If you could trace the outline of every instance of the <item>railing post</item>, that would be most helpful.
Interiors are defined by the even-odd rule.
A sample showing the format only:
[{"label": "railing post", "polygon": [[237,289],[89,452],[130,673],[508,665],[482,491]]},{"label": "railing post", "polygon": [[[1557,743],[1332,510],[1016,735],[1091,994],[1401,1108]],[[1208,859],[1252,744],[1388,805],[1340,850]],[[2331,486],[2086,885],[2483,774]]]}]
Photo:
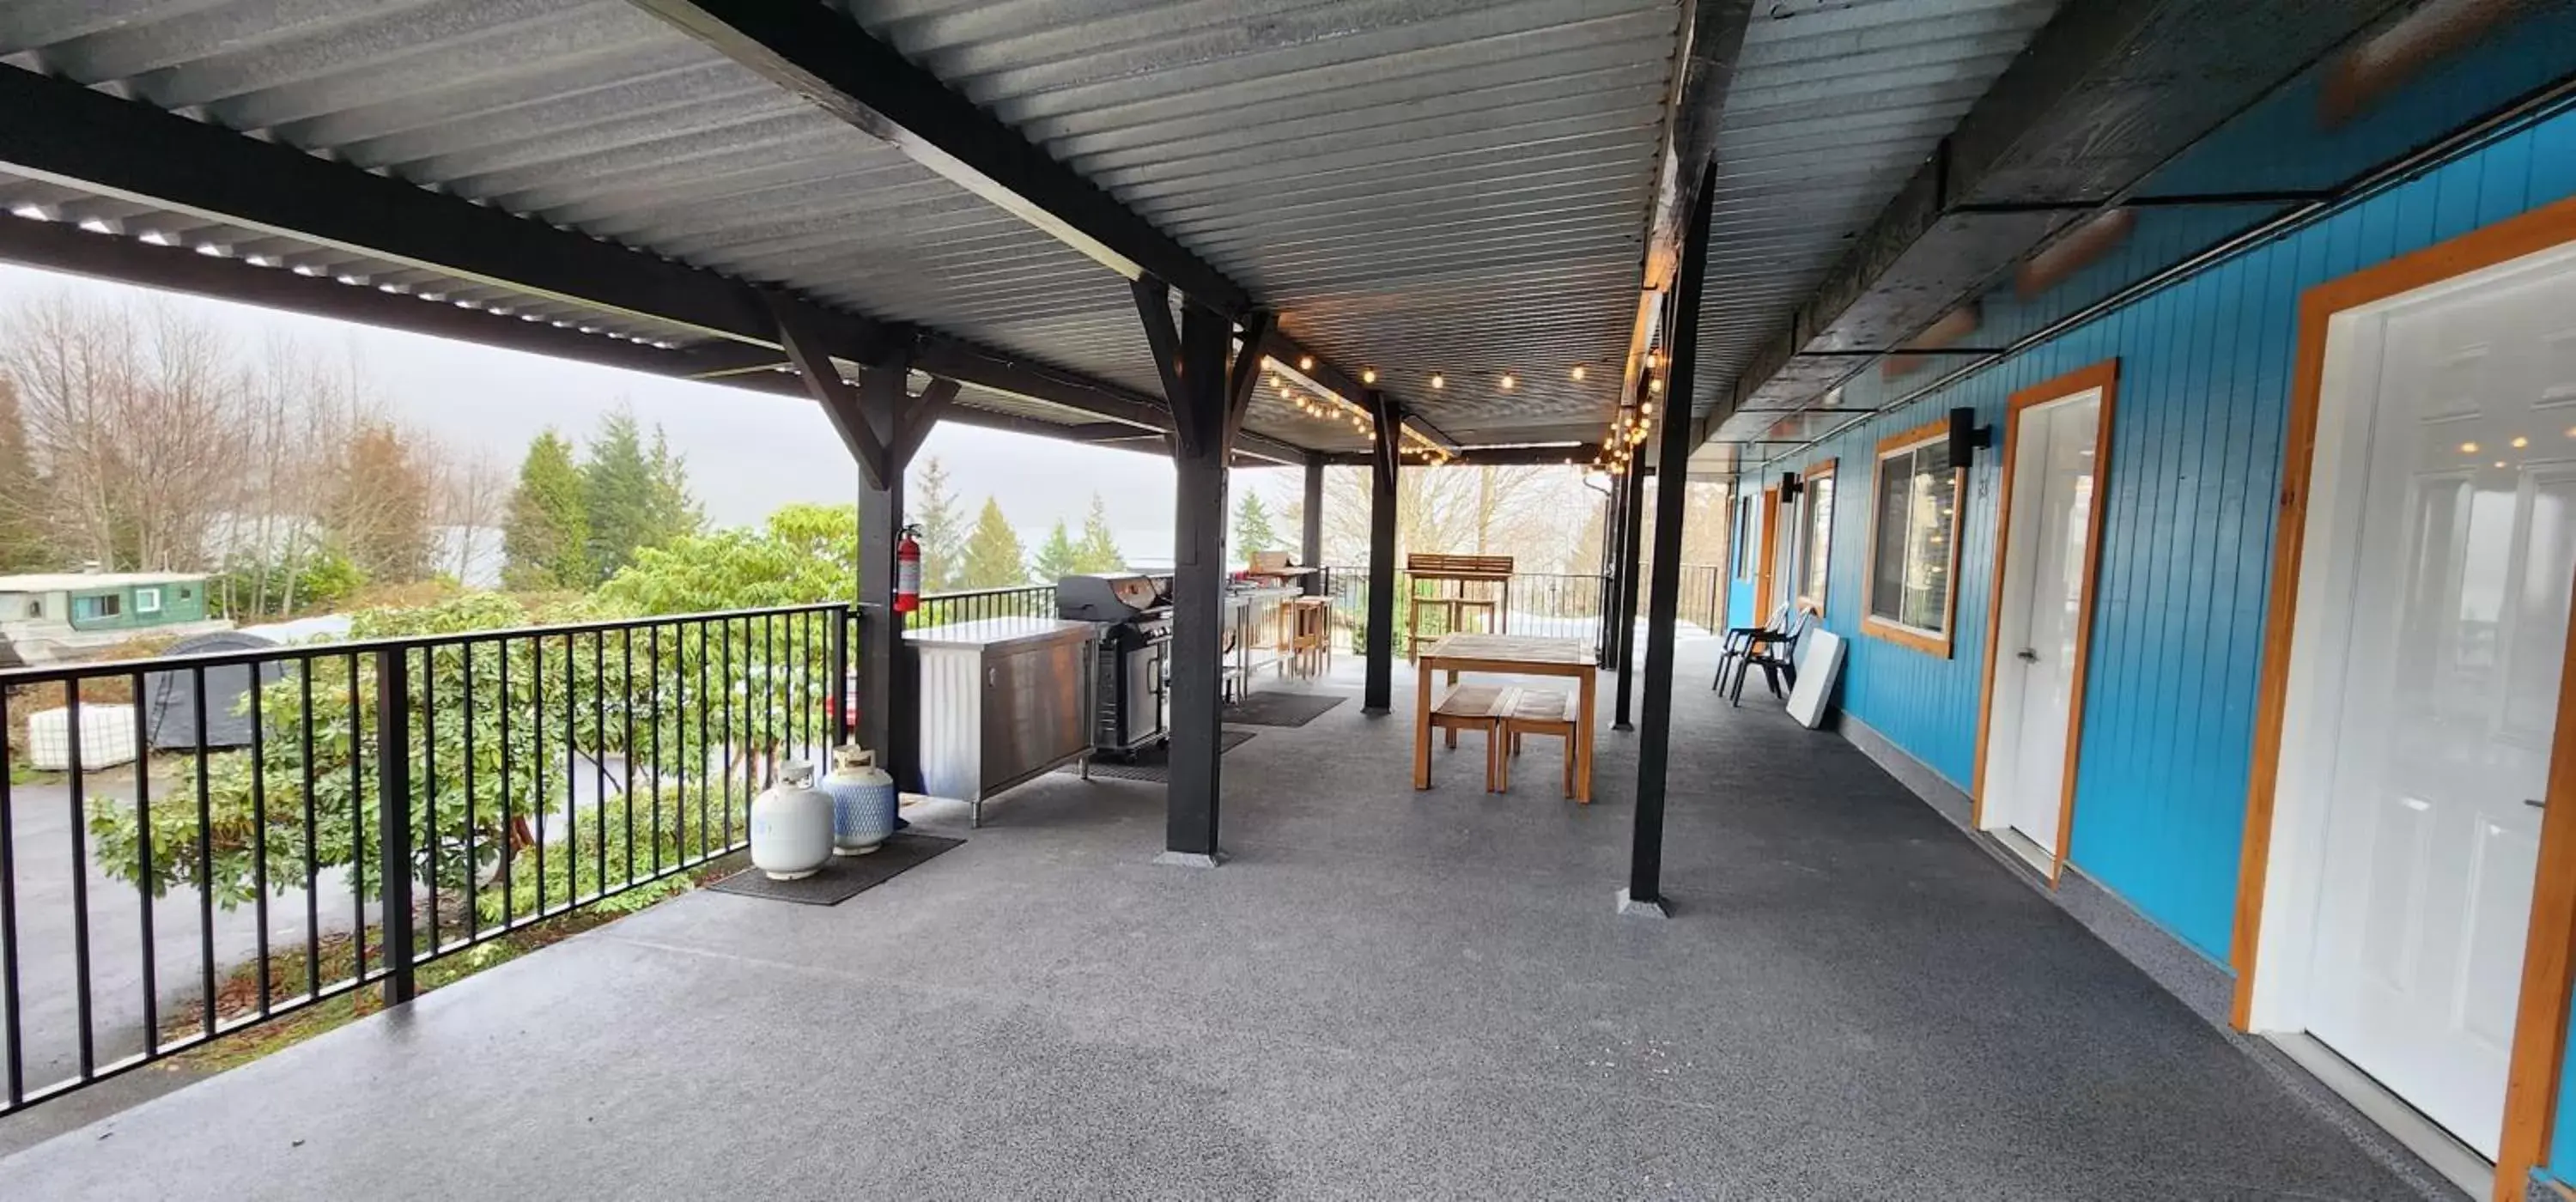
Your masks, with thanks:
[{"label": "railing post", "polygon": [[412,793],[410,737],[408,648],[397,646],[376,651],[378,749],[377,753],[381,951],[388,969],[384,997],[386,1005],[402,1004],[415,996],[413,909],[413,846],[409,801]]},{"label": "railing post", "polygon": [[826,711],[831,715],[832,729],[829,745],[836,748],[848,742],[853,719],[851,690],[849,686],[849,656],[848,637],[852,611],[848,605],[834,605],[830,611],[827,661],[828,685],[832,702]]}]

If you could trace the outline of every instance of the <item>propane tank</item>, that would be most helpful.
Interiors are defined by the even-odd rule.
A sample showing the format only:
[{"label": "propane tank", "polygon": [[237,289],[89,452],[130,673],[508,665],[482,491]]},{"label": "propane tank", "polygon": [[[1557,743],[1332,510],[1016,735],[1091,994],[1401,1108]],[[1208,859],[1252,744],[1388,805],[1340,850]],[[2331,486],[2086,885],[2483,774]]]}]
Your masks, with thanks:
[{"label": "propane tank", "polygon": [[921,588],[922,554],[917,537],[919,530],[918,526],[908,525],[903,528],[896,550],[896,577],[892,608],[896,614],[910,614],[918,608]]}]

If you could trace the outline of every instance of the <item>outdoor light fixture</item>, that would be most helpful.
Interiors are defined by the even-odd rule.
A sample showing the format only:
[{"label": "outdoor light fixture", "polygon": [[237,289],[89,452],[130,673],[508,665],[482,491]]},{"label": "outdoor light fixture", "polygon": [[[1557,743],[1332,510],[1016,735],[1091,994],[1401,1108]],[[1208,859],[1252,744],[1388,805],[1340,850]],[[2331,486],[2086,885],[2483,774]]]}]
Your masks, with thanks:
[{"label": "outdoor light fixture", "polygon": [[1978,427],[1975,422],[1976,414],[1974,408],[1960,407],[1949,410],[1948,417],[1949,430],[1947,447],[1949,465],[1954,471],[1970,467],[1975,450],[1993,446],[1993,431],[1991,427]]},{"label": "outdoor light fixture", "polygon": [[1782,472],[1778,486],[1778,498],[1783,505],[1793,503],[1803,490],[1803,486],[1797,474],[1793,472]]}]

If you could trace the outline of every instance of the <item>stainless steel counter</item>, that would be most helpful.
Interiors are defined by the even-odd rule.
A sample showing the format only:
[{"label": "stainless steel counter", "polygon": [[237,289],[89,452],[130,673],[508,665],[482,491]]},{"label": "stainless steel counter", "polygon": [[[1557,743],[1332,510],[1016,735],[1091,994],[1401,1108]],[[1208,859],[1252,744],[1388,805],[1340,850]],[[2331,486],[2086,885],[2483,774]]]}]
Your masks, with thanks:
[{"label": "stainless steel counter", "polygon": [[905,639],[918,659],[920,688],[920,765],[926,794],[969,801],[979,826],[983,800],[1087,754],[1090,746],[1090,656],[1096,628],[1088,623],[1019,616],[905,631]]}]

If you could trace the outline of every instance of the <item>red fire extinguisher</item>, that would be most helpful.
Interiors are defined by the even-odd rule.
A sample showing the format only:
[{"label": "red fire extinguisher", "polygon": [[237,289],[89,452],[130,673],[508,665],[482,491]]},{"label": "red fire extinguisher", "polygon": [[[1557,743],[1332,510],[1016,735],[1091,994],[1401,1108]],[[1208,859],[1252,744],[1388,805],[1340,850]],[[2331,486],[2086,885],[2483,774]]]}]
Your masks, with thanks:
[{"label": "red fire extinguisher", "polygon": [[896,550],[896,574],[893,610],[899,614],[910,614],[918,608],[920,595],[922,554],[917,537],[920,529],[916,526],[908,525],[903,528]]}]

